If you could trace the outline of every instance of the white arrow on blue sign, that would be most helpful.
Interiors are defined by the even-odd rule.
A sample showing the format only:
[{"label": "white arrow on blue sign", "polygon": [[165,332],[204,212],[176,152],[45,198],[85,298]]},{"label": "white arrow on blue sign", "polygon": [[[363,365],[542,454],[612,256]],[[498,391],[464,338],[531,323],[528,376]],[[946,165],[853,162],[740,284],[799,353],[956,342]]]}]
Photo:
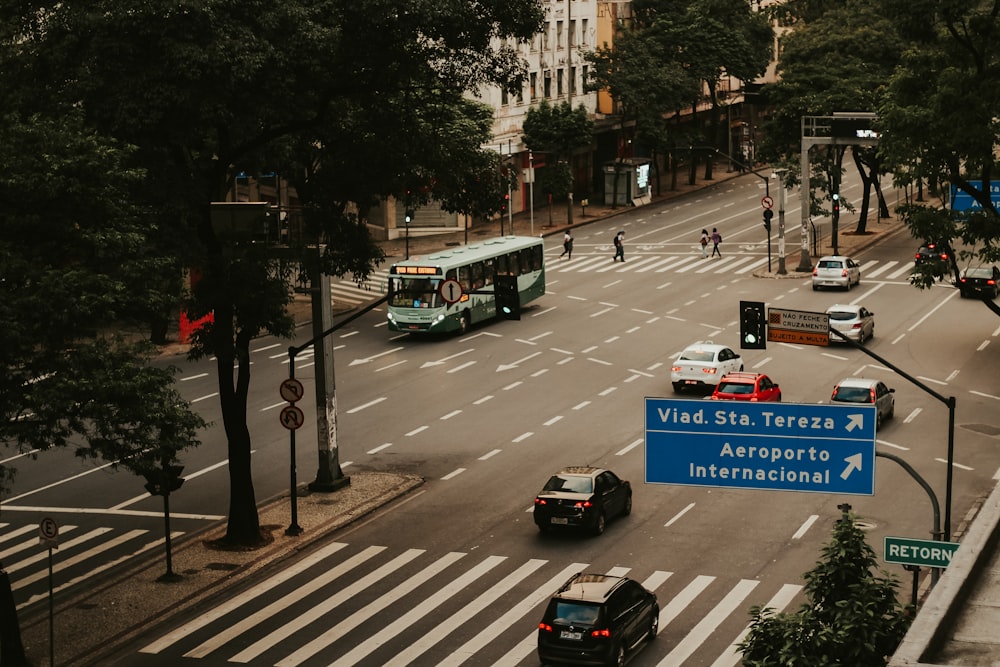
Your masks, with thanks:
[{"label": "white arrow on blue sign", "polygon": [[874,405],[842,405],[774,403],[645,398],[645,463],[647,483],[864,495],[874,494],[876,414]]}]

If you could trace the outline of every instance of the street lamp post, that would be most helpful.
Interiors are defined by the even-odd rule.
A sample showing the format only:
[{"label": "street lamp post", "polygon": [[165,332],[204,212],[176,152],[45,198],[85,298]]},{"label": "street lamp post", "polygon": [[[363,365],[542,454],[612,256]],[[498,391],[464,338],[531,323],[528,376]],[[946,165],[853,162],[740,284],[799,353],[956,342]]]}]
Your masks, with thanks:
[{"label": "street lamp post", "polygon": [[788,272],[786,270],[785,253],[785,196],[784,177],[787,170],[782,168],[775,170],[775,174],[778,180],[778,220],[779,244],[778,275],[784,275]]}]

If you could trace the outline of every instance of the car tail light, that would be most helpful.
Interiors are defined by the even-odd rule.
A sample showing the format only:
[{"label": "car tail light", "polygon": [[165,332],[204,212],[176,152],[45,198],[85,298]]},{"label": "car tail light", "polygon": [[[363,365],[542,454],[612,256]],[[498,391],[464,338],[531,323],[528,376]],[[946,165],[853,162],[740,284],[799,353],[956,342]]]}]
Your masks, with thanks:
[{"label": "car tail light", "polygon": [[538,627],[540,631],[548,632],[550,633],[554,631],[553,627],[549,624],[542,622],[540,622]]},{"label": "car tail light", "polygon": [[576,508],[589,508],[593,506],[591,502],[589,500],[587,501],[579,501],[573,505]]},{"label": "car tail light", "polygon": [[859,322],[852,325],[852,329],[860,329],[861,327],[861,323]]},{"label": "car tail light", "polygon": [[874,388],[870,389],[870,402],[875,404],[876,400],[876,393]]},{"label": "car tail light", "polygon": [[816,267],[814,267],[814,269],[812,273],[813,276],[817,276],[818,274],[818,266]]},{"label": "car tail light", "polygon": [[991,286],[996,284],[994,279],[988,279],[986,284]]},{"label": "car tail light", "polygon": [[591,631],[591,637],[597,637],[610,638],[611,634],[610,629],[596,629]]},{"label": "car tail light", "polygon": [[915,252],[915,259],[918,260],[921,258],[921,253],[917,252],[916,254]]},{"label": "car tail light", "polygon": [[675,365],[671,367],[672,372],[679,372],[682,370],[681,366],[677,365]]},{"label": "car tail light", "polygon": [[536,497],[534,503],[536,505],[546,505],[547,501],[541,498]]},{"label": "car tail light", "polygon": [[[968,280],[964,277],[963,276],[960,280],[961,283],[966,283],[967,281]],[[990,282],[992,282],[991,280]]]},{"label": "car tail light", "polygon": [[943,261],[947,261],[949,257],[947,253],[941,253],[940,255],[940,259]]},{"label": "car tail light", "polygon": [[842,277],[848,277],[848,271],[845,269],[843,269],[842,272]]}]

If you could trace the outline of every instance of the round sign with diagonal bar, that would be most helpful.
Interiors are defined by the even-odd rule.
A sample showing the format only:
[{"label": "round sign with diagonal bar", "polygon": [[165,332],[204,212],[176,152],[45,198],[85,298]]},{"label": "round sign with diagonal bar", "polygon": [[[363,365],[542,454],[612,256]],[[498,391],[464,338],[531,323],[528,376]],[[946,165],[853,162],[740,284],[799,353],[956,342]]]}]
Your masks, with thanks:
[{"label": "round sign with diagonal bar", "polygon": [[294,404],[304,396],[304,389],[302,383],[298,380],[294,378],[286,378],[280,383],[279,393],[282,399]]},{"label": "round sign with diagonal bar", "polygon": [[289,430],[296,430],[302,426],[304,422],[304,414],[301,409],[294,405],[287,405],[281,411],[279,417],[282,426]]},{"label": "round sign with diagonal bar", "polygon": [[764,196],[761,201],[763,209],[769,209],[773,208],[773,201],[772,197],[768,196]]}]

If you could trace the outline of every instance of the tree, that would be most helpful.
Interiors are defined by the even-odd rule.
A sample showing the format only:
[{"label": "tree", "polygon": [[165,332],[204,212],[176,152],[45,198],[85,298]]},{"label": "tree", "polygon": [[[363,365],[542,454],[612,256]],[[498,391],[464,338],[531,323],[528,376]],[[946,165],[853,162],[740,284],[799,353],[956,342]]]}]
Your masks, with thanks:
[{"label": "tree", "polygon": [[843,513],[835,525],[832,538],[822,550],[823,556],[813,569],[804,575],[807,601],[795,613],[777,613],[772,609],[755,606],[751,609],[750,631],[738,648],[743,654],[743,664],[749,667],[773,667],[816,664],[828,667],[872,667],[885,664],[905,634],[912,617],[913,607],[899,603],[896,597],[897,581],[886,573],[875,574],[877,559],[849,506],[840,506]]},{"label": "tree", "polygon": [[[390,194],[401,198],[413,183],[454,183],[487,141],[478,122],[463,125],[461,95],[488,83],[516,89],[524,72],[512,42],[529,40],[540,28],[544,14],[536,0],[495,3],[404,2],[327,0],[282,2],[206,0],[194,3],[154,0],[138,5],[106,1],[37,3],[0,8],[2,23],[18,31],[2,80],[5,92],[51,109],[80,108],[89,127],[136,148],[131,161],[145,169],[152,187],[141,190],[139,200],[169,227],[163,231],[177,241],[175,262],[197,266],[202,274],[187,303],[193,316],[211,313],[214,321],[195,335],[193,354],[215,356],[230,469],[230,501],[226,540],[235,545],[262,542],[250,467],[251,438],[245,414],[250,381],[249,343],[257,334],[290,335],[293,323],[285,308],[291,296],[287,273],[263,248],[221,236],[211,223],[210,202],[225,201],[239,173],[275,172],[289,176],[302,198],[303,245],[320,258],[323,272],[366,277],[383,257],[365,225],[365,216],[375,201]],[[469,158],[450,165],[440,157],[457,152]],[[436,125],[443,116],[451,118],[451,126]]]},{"label": "tree", "polygon": [[[592,140],[593,126],[586,109],[581,103],[575,110],[568,101],[553,106],[544,98],[537,107],[529,109],[523,124],[524,134],[523,141],[530,150],[540,153],[546,153],[554,163],[546,168],[551,171],[546,177],[546,182],[553,193],[564,194],[570,193],[573,186],[571,159],[576,150],[590,145]],[[567,197],[568,222],[572,223],[573,217],[571,197]]]},{"label": "tree", "polygon": [[[794,28],[783,36],[777,83],[764,86],[763,93],[774,114],[765,125],[763,155],[775,164],[787,169],[786,186],[800,182],[801,120],[803,116],[828,116],[835,112],[852,111],[874,112],[877,108],[889,77],[905,46],[893,24],[880,9],[878,0],[852,0],[846,3],[826,3],[813,0],[776,8],[784,21],[794,21]],[[838,191],[843,173],[843,160],[847,145],[815,146],[810,159],[810,180],[820,186],[810,192],[810,215],[829,215],[827,204]],[[854,146],[850,150],[864,187],[857,233],[865,233],[870,189],[875,185],[880,211],[888,212],[877,183],[883,169],[878,152]],[[855,205],[841,197],[841,207],[852,211]]]},{"label": "tree", "polygon": [[[1000,106],[1000,56],[995,47],[1000,34],[1000,19],[995,2],[932,2],[923,0],[915,5],[894,0],[882,0],[883,9],[910,44],[888,83],[888,90],[878,110],[881,130],[880,152],[895,171],[900,184],[911,185],[925,180],[935,186],[948,184],[972,196],[977,208],[963,215],[913,202],[901,211],[915,239],[960,239],[970,248],[944,266],[933,263],[918,268],[911,281],[923,289],[949,273],[958,281],[962,263],[994,263],[1000,260],[1000,214],[991,199],[990,184],[997,165],[995,150],[1000,141],[1000,126],[996,111]],[[1000,316],[1000,306],[984,299],[987,307]]]}]

